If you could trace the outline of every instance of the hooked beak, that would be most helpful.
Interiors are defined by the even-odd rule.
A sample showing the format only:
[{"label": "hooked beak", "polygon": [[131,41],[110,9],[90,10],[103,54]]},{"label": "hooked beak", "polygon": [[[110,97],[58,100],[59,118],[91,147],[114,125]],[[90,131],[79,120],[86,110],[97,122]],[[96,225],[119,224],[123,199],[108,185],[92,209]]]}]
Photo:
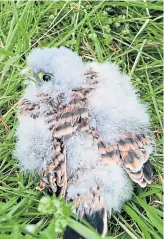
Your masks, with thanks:
[{"label": "hooked beak", "polygon": [[32,81],[36,83],[37,83],[37,80],[34,75],[30,70],[28,67],[26,68],[25,68],[21,71],[21,75],[27,77],[27,80]]}]

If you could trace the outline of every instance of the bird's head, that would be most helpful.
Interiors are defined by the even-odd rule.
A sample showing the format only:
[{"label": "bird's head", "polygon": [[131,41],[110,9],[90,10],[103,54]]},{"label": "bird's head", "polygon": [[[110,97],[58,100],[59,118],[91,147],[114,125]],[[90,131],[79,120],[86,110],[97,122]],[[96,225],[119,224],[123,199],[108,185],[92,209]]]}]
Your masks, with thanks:
[{"label": "bird's head", "polygon": [[48,89],[55,90],[58,92],[67,94],[66,93],[74,88],[80,87],[85,81],[84,74],[84,65],[81,58],[74,52],[64,47],[58,48],[34,48],[27,58],[27,62],[28,68],[22,71],[27,79],[28,84],[28,88],[34,87],[37,92],[43,91]]}]

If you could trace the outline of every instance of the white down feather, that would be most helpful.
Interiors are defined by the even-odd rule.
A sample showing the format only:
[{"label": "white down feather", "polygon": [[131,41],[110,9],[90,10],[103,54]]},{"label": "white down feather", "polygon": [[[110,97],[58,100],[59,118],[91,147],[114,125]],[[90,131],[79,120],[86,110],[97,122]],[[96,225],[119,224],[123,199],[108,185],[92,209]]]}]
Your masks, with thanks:
[{"label": "white down feather", "polygon": [[89,100],[89,104],[91,112],[91,118],[90,125],[98,130],[100,134],[104,139],[106,143],[114,144],[122,137],[127,133],[147,133],[150,126],[149,123],[149,117],[147,113],[147,109],[145,105],[141,104],[138,98],[136,91],[130,82],[130,78],[126,74],[122,74],[117,66],[112,63],[106,63],[98,64],[100,63],[89,63],[86,65],[86,69],[90,68],[98,72],[101,82],[96,85],[96,89],[91,93]]},{"label": "white down feather", "polygon": [[40,118],[34,119],[28,116],[23,116],[19,117],[19,124],[17,128],[16,134],[17,144],[16,142],[16,147],[14,152],[14,156],[19,159],[20,166],[23,171],[25,171],[39,173],[44,169],[46,169],[48,163],[52,161],[53,155],[53,146],[52,142],[51,133],[45,123],[43,118]]}]

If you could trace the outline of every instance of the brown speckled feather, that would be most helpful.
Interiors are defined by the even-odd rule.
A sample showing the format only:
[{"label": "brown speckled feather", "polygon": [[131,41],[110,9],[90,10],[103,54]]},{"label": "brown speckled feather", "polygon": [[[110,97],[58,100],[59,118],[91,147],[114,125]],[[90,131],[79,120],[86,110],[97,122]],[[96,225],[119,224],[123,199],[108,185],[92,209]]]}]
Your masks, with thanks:
[{"label": "brown speckled feather", "polygon": [[144,187],[152,182],[152,177],[153,175],[149,160],[148,146],[149,148],[151,144],[151,140],[150,138],[143,135],[128,134],[123,137],[125,138],[120,139],[116,145],[105,145],[104,141],[99,136],[97,131],[93,129],[91,132],[95,140],[96,143],[97,141],[99,151],[102,157],[104,163],[109,164],[120,164],[126,171],[129,175],[132,180],[137,183],[142,187]]},{"label": "brown speckled feather", "polygon": [[54,150],[55,154],[53,162],[49,164],[46,171],[43,172],[41,176],[40,185],[36,188],[39,190],[48,193],[56,193],[56,195],[64,196],[67,185],[66,165],[66,161],[65,148],[61,140],[58,140],[54,138],[53,142],[54,144]]}]

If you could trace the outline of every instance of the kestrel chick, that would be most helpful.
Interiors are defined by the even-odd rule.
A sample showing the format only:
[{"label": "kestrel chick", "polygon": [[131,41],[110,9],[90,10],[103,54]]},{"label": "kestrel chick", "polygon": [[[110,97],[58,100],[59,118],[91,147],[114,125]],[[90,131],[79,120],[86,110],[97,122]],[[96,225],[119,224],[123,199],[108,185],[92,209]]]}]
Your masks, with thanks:
[{"label": "kestrel chick", "polygon": [[[33,49],[27,59],[29,71],[25,73],[27,80],[27,86],[20,102],[19,124],[16,132],[17,140],[15,155],[19,159],[22,170],[39,174],[41,178],[40,184],[37,188],[44,192],[53,193],[65,197],[67,202],[74,201],[75,205],[75,212],[81,217],[87,220],[100,234],[104,235],[107,230],[107,212],[119,211],[124,203],[131,198],[133,189],[131,179],[142,187],[144,187],[152,181],[152,172],[149,160],[149,156],[152,151],[152,141],[150,129],[149,118],[146,107],[140,103],[136,91],[131,84],[128,76],[119,72],[119,68],[112,63],[107,62],[100,64],[95,62],[89,63],[84,63],[81,57],[74,52],[64,47],[54,48]],[[66,239],[82,238],[82,237],[67,227],[64,237]]]}]

